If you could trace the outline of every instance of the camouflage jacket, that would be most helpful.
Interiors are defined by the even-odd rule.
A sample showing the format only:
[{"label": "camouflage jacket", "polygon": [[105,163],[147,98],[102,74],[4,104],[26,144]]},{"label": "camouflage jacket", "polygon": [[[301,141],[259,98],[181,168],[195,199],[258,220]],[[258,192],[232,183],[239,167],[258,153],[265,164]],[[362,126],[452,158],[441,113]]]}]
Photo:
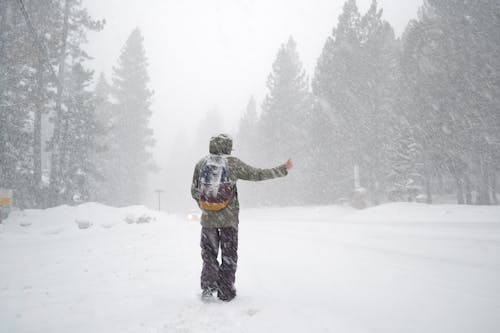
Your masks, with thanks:
[{"label": "camouflage jacket", "polygon": [[[227,155],[227,157],[231,180],[235,183],[238,179],[250,181],[259,181],[286,176],[287,170],[285,164],[271,169],[261,169],[252,167],[243,162],[239,159],[235,157]],[[227,206],[223,210],[215,211],[202,210],[201,223],[202,227],[215,227],[219,228],[226,227],[234,227],[238,225],[239,221],[239,203],[236,185],[235,184],[234,195]],[[204,158],[196,164],[193,176],[191,188],[191,194],[193,198],[199,204],[200,193],[199,188],[200,169],[204,161]]]}]

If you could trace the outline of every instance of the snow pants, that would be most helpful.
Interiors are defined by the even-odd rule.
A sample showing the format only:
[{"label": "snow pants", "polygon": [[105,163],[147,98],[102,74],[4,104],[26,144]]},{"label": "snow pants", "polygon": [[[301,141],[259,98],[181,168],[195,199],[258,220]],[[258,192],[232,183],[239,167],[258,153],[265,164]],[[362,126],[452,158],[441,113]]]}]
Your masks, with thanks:
[{"label": "snow pants", "polygon": [[[238,255],[237,253],[238,243],[238,227],[214,228],[202,227],[201,234],[201,254],[203,261],[203,265],[201,275],[201,288],[204,289],[210,288],[218,291],[218,297],[223,300],[230,300],[236,296],[236,291],[234,286]],[[218,259],[219,246],[221,250],[222,263],[219,265]]]}]

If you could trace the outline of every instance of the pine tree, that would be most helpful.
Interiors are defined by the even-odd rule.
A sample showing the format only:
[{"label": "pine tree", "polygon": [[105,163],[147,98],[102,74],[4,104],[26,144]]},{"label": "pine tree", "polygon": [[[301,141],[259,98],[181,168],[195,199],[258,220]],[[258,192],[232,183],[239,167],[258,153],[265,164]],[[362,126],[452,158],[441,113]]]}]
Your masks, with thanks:
[{"label": "pine tree", "polygon": [[388,158],[390,166],[390,171],[387,176],[388,180],[387,192],[389,201],[415,201],[417,197],[422,191],[422,172],[421,155],[422,151],[413,135],[410,126],[403,117],[399,122],[400,128],[388,152]]},{"label": "pine tree", "polygon": [[[321,136],[329,143],[319,146],[319,155],[323,155],[333,167],[329,180],[325,172],[325,179],[329,187],[337,187],[340,191],[336,199],[348,198],[353,189],[354,180],[352,171],[355,164],[359,164],[360,148],[357,137],[361,132],[355,127],[358,122],[356,115],[360,114],[361,103],[357,95],[360,90],[361,85],[359,72],[360,68],[361,43],[359,34],[360,14],[355,1],[349,0],[344,5],[342,13],[339,17],[337,26],[333,30],[332,35],[327,38],[322,52],[318,60],[312,85],[314,94],[317,99],[318,112],[329,122],[329,126],[316,134]],[[325,134],[324,131],[330,131],[331,135]]]},{"label": "pine tree", "polygon": [[[239,123],[238,129],[235,141],[235,148],[237,156],[248,163],[258,163],[259,159],[259,144],[260,140],[258,130],[258,118],[256,101],[253,95],[249,100],[245,111]],[[262,184],[257,184],[253,182],[243,182],[238,188],[240,196],[244,198],[245,204],[248,206],[256,206],[258,202],[259,189],[258,187]]]},{"label": "pine tree", "polygon": [[357,94],[360,98],[362,105],[361,112],[358,116],[358,125],[362,125],[357,139],[361,141],[363,158],[360,166],[362,170],[363,181],[367,187],[372,203],[377,204],[382,200],[384,192],[385,174],[388,167],[387,162],[386,148],[393,139],[390,135],[393,130],[399,127],[398,123],[392,121],[398,118],[393,116],[396,111],[394,103],[397,89],[399,45],[396,40],[392,27],[382,19],[382,10],[378,8],[377,1],[373,0],[370,8],[360,21],[361,61],[360,66],[362,70],[361,77],[361,89]]},{"label": "pine tree", "polygon": [[257,126],[258,122],[258,118],[255,98],[251,96],[247,105],[246,111],[240,121],[235,144],[236,144],[238,152],[238,156],[244,159],[255,159],[258,145]]},{"label": "pine tree", "polygon": [[[308,81],[297,51],[295,42],[291,37],[287,43],[282,45],[273,64],[272,71],[268,78],[267,84],[269,91],[262,105],[262,113],[259,124],[259,136],[261,140],[261,149],[267,163],[283,163],[287,158],[294,157],[297,172],[290,176],[297,179],[285,183],[273,182],[265,184],[269,202],[288,204],[302,200],[303,192],[303,179],[299,179],[302,171],[307,167],[307,137],[309,133],[308,123],[310,119],[311,101]],[[284,192],[291,193],[287,202],[278,194]]]},{"label": "pine tree", "polygon": [[[61,111],[52,115],[57,123],[66,107],[68,99],[62,93],[62,85],[58,85],[49,69],[55,63],[66,65],[66,62],[81,63],[87,56],[80,47],[85,40],[85,33],[87,29],[99,30],[103,23],[91,20],[79,0],[65,1],[57,0],[35,1],[20,1],[4,0],[0,2],[0,59],[0,94],[5,105],[0,112],[1,123],[7,128],[0,130],[7,135],[0,140],[0,154],[5,154],[2,158],[1,174],[8,178],[3,185],[15,189],[16,204],[22,207],[44,207],[49,205],[43,179],[42,162],[45,156],[43,140],[47,137],[50,130],[45,119],[55,103]],[[61,154],[59,140],[52,140],[54,159],[51,185],[54,194],[50,201],[54,204],[60,203],[59,196],[65,189],[64,179],[55,175],[61,176],[59,158],[65,155]],[[63,40],[69,40],[69,47],[65,49]],[[59,81],[65,81],[64,76],[60,74]],[[62,133],[59,125],[57,133]],[[54,95],[54,90],[58,92],[58,96]],[[64,31],[68,32],[63,39]],[[62,51],[66,49],[70,55]],[[68,14],[65,19],[64,13]]]},{"label": "pine tree", "polygon": [[339,123],[332,121],[329,105],[325,102],[316,98],[313,105],[310,119],[311,123],[309,133],[309,145],[308,149],[311,162],[309,170],[315,170],[307,175],[309,182],[307,197],[309,202],[317,204],[331,204],[335,203],[342,198],[344,185],[351,182],[347,175],[342,181],[342,174],[343,166],[346,162],[344,158],[346,156],[339,153],[340,148],[337,142],[340,142],[340,135]]},{"label": "pine tree", "polygon": [[[58,13],[58,6],[57,1],[48,0],[44,2],[34,1],[26,1],[23,9],[18,1],[4,0],[0,2],[0,98],[1,102],[0,113],[0,152],[2,164],[0,172],[0,185],[15,189],[16,204],[22,207],[40,206],[40,191],[42,176],[42,131],[41,124],[42,114],[46,113],[49,108],[49,102],[52,92],[53,85],[47,78],[47,64],[46,59],[54,59],[55,42],[53,36],[57,35]],[[26,19],[21,10],[25,9],[31,19],[29,23],[35,28],[36,37],[30,30]],[[37,44],[37,39],[46,45],[47,54],[43,54]]]},{"label": "pine tree", "polygon": [[322,110],[317,110],[328,122],[333,135],[327,135],[317,130],[314,135],[323,137],[330,143],[318,147],[334,167],[334,171],[325,182],[332,183],[341,190],[335,194],[341,198],[348,198],[353,191],[353,187],[367,186],[372,202],[376,204],[382,199],[383,187],[385,180],[386,161],[384,148],[390,140],[387,127],[393,125],[390,121],[394,109],[393,104],[397,73],[398,46],[391,26],[382,20],[382,13],[375,0],[366,14],[361,16],[354,0],[349,0],[345,4],[337,26],[327,40],[317,65],[313,82],[313,90],[317,100],[317,106]]},{"label": "pine tree", "polygon": [[27,64],[34,69],[34,80],[27,81],[35,86],[32,94],[32,98],[34,107],[33,126],[33,169],[32,190],[35,195],[35,206],[40,207],[47,207],[47,181],[43,181],[44,171],[43,160],[48,158],[46,150],[46,145],[45,141],[51,130],[49,127],[47,118],[51,110],[51,103],[54,98],[54,90],[57,86],[48,68],[49,64],[57,62],[60,37],[61,32],[62,12],[60,6],[61,1],[57,0],[48,0],[44,1],[32,1],[26,2],[27,10],[36,33],[38,41],[43,44],[42,50],[37,43],[34,36],[31,36],[31,59]]},{"label": "pine tree", "polygon": [[68,174],[66,169],[68,160],[73,147],[68,144],[73,133],[69,132],[73,121],[77,122],[75,113],[80,107],[72,93],[80,93],[74,91],[70,93],[64,89],[69,86],[84,88],[86,83],[70,81],[73,79],[79,81],[79,75],[67,75],[67,67],[72,71],[79,65],[83,70],[83,64],[90,58],[82,48],[82,44],[86,42],[86,32],[91,31],[98,31],[102,29],[104,22],[91,19],[81,0],[64,0],[62,11],[61,33],[58,48],[59,55],[58,68],[58,81],[55,99],[55,108],[53,116],[54,128],[49,147],[51,153],[50,174],[50,200],[52,205],[66,203],[71,200],[70,195],[74,186],[71,178],[65,178]]},{"label": "pine tree", "polygon": [[118,191],[120,184],[120,180],[114,172],[115,167],[117,164],[115,159],[116,143],[114,139],[112,130],[114,122],[114,106],[111,102],[111,87],[108,83],[103,73],[101,73],[98,79],[94,92],[96,109],[95,114],[97,125],[101,130],[98,150],[92,152],[90,158],[93,164],[96,168],[95,178],[91,180],[91,200],[107,204],[112,204],[113,195]]},{"label": "pine tree", "polygon": [[72,66],[71,70],[68,74],[68,85],[66,85],[68,92],[74,100],[74,104],[69,107],[63,115],[62,122],[64,135],[62,139],[61,151],[65,152],[63,161],[60,166],[65,184],[64,191],[61,198],[65,203],[88,201],[92,198],[92,194],[94,190],[92,186],[98,178],[100,161],[94,157],[102,150],[102,138],[105,132],[103,126],[98,122],[98,118],[96,114],[96,99],[92,90],[87,89],[92,77],[92,72],[84,69],[80,63],[77,63]]},{"label": "pine tree", "polygon": [[30,67],[25,65],[29,60],[29,36],[18,6],[15,2],[3,0],[0,4],[0,186],[15,190],[16,203],[22,207],[29,206],[32,200],[28,194],[32,158],[32,143],[29,128],[31,127],[30,114],[33,106],[28,102],[30,98],[30,86],[25,83],[30,82],[32,76]]},{"label": "pine tree", "polygon": [[149,148],[154,146],[153,132],[149,127],[149,122],[152,112],[150,108],[153,92],[148,88],[149,78],[147,71],[147,61],[143,44],[143,38],[140,30],[135,28],[127,40],[119,58],[117,66],[113,68],[113,96],[116,101],[113,134],[116,145],[114,152],[117,163],[114,172],[121,181],[121,187],[114,196],[116,205],[129,205],[141,202],[147,183],[147,172],[156,169]]},{"label": "pine tree", "polygon": [[495,200],[493,192],[495,174],[494,157],[498,150],[498,111],[498,85],[493,84],[499,77],[498,46],[500,22],[497,18],[500,13],[500,5],[494,1],[484,1],[480,5],[458,0],[428,0],[422,10],[419,20],[412,23],[405,34],[405,48],[402,62],[409,99],[413,112],[409,115],[420,131],[419,137],[428,160],[435,164],[434,168],[449,173],[456,184],[457,202],[462,203],[472,203],[474,189],[478,194],[477,203],[488,204]]},{"label": "pine tree", "polygon": [[94,91],[94,93],[97,105],[97,110],[96,110],[98,122],[107,128],[111,127],[114,120],[113,118],[114,116],[112,104],[110,100],[112,91],[112,89],[106,78],[105,74],[101,72],[98,78]]}]

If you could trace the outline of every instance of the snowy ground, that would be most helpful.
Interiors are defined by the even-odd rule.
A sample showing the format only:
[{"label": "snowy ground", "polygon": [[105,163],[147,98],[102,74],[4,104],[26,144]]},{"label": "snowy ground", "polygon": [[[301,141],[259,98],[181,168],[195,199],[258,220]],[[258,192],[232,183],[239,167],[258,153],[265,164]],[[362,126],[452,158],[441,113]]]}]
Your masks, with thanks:
[{"label": "snowy ground", "polygon": [[[13,212],[0,228],[0,332],[312,332],[467,332],[500,333],[500,207],[471,207],[451,205],[391,204],[360,211],[339,207],[243,210],[241,217],[239,263],[237,278],[238,296],[232,303],[203,304],[198,300],[201,260],[199,254],[199,224],[182,218],[153,212],[141,207],[118,209],[87,203],[77,208],[61,207],[44,211]],[[155,217],[148,223],[135,223],[141,215]]]}]

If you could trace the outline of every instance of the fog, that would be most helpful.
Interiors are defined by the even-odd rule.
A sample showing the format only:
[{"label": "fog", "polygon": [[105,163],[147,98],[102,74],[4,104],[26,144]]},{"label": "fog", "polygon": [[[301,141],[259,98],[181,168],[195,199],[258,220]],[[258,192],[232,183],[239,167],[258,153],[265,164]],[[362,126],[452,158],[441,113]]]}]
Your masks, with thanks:
[{"label": "fog", "polygon": [[[167,171],[169,153],[179,132],[186,133],[189,139],[193,140],[200,122],[208,110],[217,109],[223,117],[222,131],[234,133],[251,95],[256,97],[258,109],[267,92],[266,81],[279,48],[291,35],[296,41],[299,54],[308,75],[312,76],[325,41],[334,27],[341,12],[344,1],[319,0],[312,3],[306,0],[256,1],[198,1],[194,0],[180,1],[151,0],[147,1],[86,0],[85,4],[93,17],[106,19],[106,26],[102,31],[89,34],[88,52],[95,58],[89,63],[95,71],[107,73],[108,77],[132,28],[139,27],[143,34],[152,88],[154,92],[151,123],[157,143],[154,149],[154,157],[162,171],[152,176],[147,203],[156,206],[155,188],[165,188],[165,175]],[[409,20],[416,17],[421,0],[383,0],[378,3],[384,11],[384,18],[390,22],[398,35],[402,33]],[[360,0],[358,4],[361,12],[366,12],[371,0]],[[204,149],[208,147],[208,138]]]},{"label": "fog", "polygon": [[398,1],[394,0],[242,1],[143,1],[3,0],[0,7],[0,188],[5,206],[20,208],[45,208],[94,201],[113,206],[145,205],[158,208],[177,214],[197,210],[196,189],[190,194],[195,163],[208,154],[209,138],[221,132],[233,137],[233,154],[251,166],[237,163],[241,178],[260,180],[266,175],[288,175],[283,179],[237,184],[242,207],[281,206],[346,205],[361,208],[397,201],[487,205],[498,204],[498,183],[500,159],[500,2],[485,0],[478,4],[455,0]]},{"label": "fog", "polygon": [[500,199],[500,0],[435,0],[0,0],[0,263],[0,332],[131,332],[293,332],[500,332]]},{"label": "fog", "polygon": [[[325,40],[330,34],[341,12],[344,1],[317,0],[312,3],[306,0],[256,1],[202,1],[198,0],[176,1],[148,0],[149,1],[86,0],[85,4],[93,17],[106,19],[106,26],[102,31],[89,34],[89,43],[86,47],[94,59],[89,63],[96,72],[102,71],[109,75],[129,34],[137,26],[143,33],[151,80],[151,86],[154,90],[152,126],[158,141],[156,158],[160,159],[170,141],[180,129],[193,135],[196,121],[200,121],[209,109],[217,108],[224,116],[225,126],[229,132],[234,129],[244,110],[251,94],[260,102],[266,94],[266,80],[280,45],[291,36],[297,41],[298,50],[308,75],[312,75]],[[397,34],[401,34],[409,20],[416,17],[421,0],[383,0],[378,2],[384,10],[384,18],[393,25]],[[362,0],[357,2],[362,13],[368,9],[371,0]]]}]

